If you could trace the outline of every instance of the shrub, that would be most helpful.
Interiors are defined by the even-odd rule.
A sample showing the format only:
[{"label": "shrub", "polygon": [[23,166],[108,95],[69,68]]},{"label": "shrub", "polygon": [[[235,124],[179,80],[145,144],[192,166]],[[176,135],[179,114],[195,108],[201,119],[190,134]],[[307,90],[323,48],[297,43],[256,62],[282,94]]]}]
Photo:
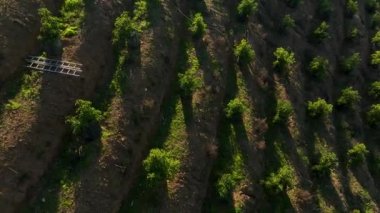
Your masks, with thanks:
[{"label": "shrub", "polygon": [[271,173],[263,182],[263,183],[265,187],[270,193],[277,194],[285,191],[288,187],[292,186],[294,175],[294,170],[291,166],[287,165],[283,165],[276,173]]},{"label": "shrub", "polygon": [[131,37],[132,32],[136,29],[134,25],[133,21],[129,15],[130,14],[126,11],[116,18],[115,24],[113,32],[113,36],[112,43],[116,46],[120,47],[124,47],[127,40],[128,39]]},{"label": "shrub", "polygon": [[378,28],[380,24],[380,11],[377,11],[372,15],[371,20],[371,27],[374,29],[378,29]]},{"label": "shrub", "polygon": [[380,104],[374,104],[374,106],[373,104],[367,114],[368,120],[370,125],[377,126],[379,126],[380,124]]},{"label": "shrub", "polygon": [[196,13],[192,19],[189,29],[193,36],[198,38],[199,37],[203,36],[206,30],[207,26],[207,25],[204,21],[203,17],[201,13]]},{"label": "shrub", "polygon": [[346,36],[348,40],[352,41],[356,39],[360,35],[359,30],[357,27],[354,27],[352,28],[348,31]]},{"label": "shrub", "polygon": [[375,51],[371,56],[371,64],[374,65],[380,65],[380,51]]},{"label": "shrub", "polygon": [[377,31],[373,38],[372,39],[372,43],[375,45],[379,46],[380,44],[380,31]]},{"label": "shrub", "polygon": [[352,55],[344,58],[342,62],[342,68],[344,72],[348,73],[354,71],[360,63],[361,61],[360,54],[358,53],[353,53]]},{"label": "shrub", "polygon": [[179,160],[174,159],[169,153],[164,150],[155,148],[157,149],[155,149],[150,150],[148,157],[143,161],[143,166],[145,171],[147,175],[146,177],[149,183],[153,186],[163,181],[173,178],[176,173],[178,172],[180,165],[180,164]]},{"label": "shrub", "polygon": [[5,109],[7,110],[11,110],[12,111],[20,109],[22,105],[18,102],[13,100],[11,100],[5,105]]},{"label": "shrub", "polygon": [[92,108],[92,103],[90,101],[82,100],[77,100],[75,104],[76,108],[74,116],[69,116],[66,120],[66,121],[70,126],[74,135],[78,135],[84,132],[88,127],[101,121],[103,118],[102,112],[93,107]]},{"label": "shrub", "polygon": [[328,70],[329,63],[327,59],[323,57],[319,56],[316,57],[315,56],[311,62],[310,61],[309,69],[312,75],[313,75],[320,79],[323,78]]},{"label": "shrub", "polygon": [[38,12],[41,18],[41,24],[40,33],[38,38],[41,40],[46,41],[53,41],[59,38],[60,34],[60,29],[61,31],[62,26],[61,22],[59,18],[53,16],[50,11],[46,8],[42,8],[38,10]]},{"label": "shrub", "polygon": [[314,117],[314,118],[331,114],[333,109],[333,105],[332,104],[328,104],[324,99],[318,98],[317,100],[313,102],[311,101],[308,102],[308,104],[307,108],[309,116]]},{"label": "shrub", "polygon": [[301,0],[285,0],[286,4],[290,7],[294,8],[298,6]]},{"label": "shrub", "polygon": [[230,172],[223,174],[217,182],[217,190],[219,195],[223,198],[228,198],[229,193],[244,179],[244,172],[242,168],[244,168],[244,164],[243,159],[241,155],[235,155],[233,159],[233,163]]},{"label": "shrub", "polygon": [[369,152],[366,147],[365,144],[361,143],[354,145],[349,151],[348,149],[347,155],[349,159],[349,164],[351,164],[351,165],[360,163],[364,161],[365,157]]},{"label": "shrub", "polygon": [[291,114],[293,113],[293,108],[290,102],[285,100],[278,100],[277,103],[276,109],[276,113],[273,120],[274,123],[279,123],[286,122]]},{"label": "shrub", "polygon": [[254,59],[255,55],[255,53],[252,47],[249,42],[245,39],[242,39],[239,44],[236,45],[234,50],[234,54],[239,64],[244,65],[248,64]]},{"label": "shrub", "polygon": [[379,4],[380,2],[377,0],[366,0],[365,4],[367,11],[371,12],[371,13],[375,11],[377,7],[378,8],[380,6]]},{"label": "shrub", "polygon": [[292,16],[288,14],[284,16],[282,20],[282,30],[285,30],[294,28],[296,26],[295,21],[292,17]]},{"label": "shrub", "polygon": [[230,100],[230,101],[225,109],[227,119],[228,118],[235,118],[239,116],[246,110],[246,106],[244,104],[239,98],[237,98]]},{"label": "shrub", "polygon": [[329,31],[329,26],[326,21],[322,21],[318,27],[314,30],[312,36],[314,41],[318,42],[322,42],[324,39],[329,38],[329,34],[328,29]]},{"label": "shrub", "polygon": [[184,73],[180,73],[178,74],[179,80],[179,85],[181,89],[186,96],[190,95],[202,86],[202,81],[198,75],[199,69],[199,63],[198,59],[193,51],[196,51],[192,48],[191,48],[187,50],[187,64],[188,68],[187,69]]},{"label": "shrub", "polygon": [[275,60],[273,63],[274,68],[275,68],[281,71],[285,71],[287,72],[291,71],[292,67],[296,62],[295,57],[293,52],[289,51],[282,47],[280,47],[276,49],[274,53],[275,59]]},{"label": "shrub", "polygon": [[337,157],[335,153],[328,150],[322,150],[321,153],[320,158],[318,164],[314,165],[312,168],[313,171],[320,175],[329,175],[332,170],[333,169],[337,166],[338,162],[338,161]]},{"label": "shrub", "polygon": [[372,83],[370,87],[369,94],[372,97],[376,99],[379,99],[380,97],[380,81],[376,81]]},{"label": "shrub", "polygon": [[332,11],[332,9],[331,0],[319,0],[318,5],[318,10],[317,8],[318,15],[322,17],[323,18],[327,18],[330,14]]},{"label": "shrub", "polygon": [[241,0],[241,2],[239,4],[237,9],[239,17],[243,19],[245,19],[253,13],[257,11],[258,7],[258,3],[257,0]]},{"label": "shrub", "polygon": [[361,97],[358,91],[353,89],[353,87],[348,87],[344,89],[343,89],[341,93],[341,95],[337,101],[337,104],[340,106],[347,106],[352,107],[353,105],[358,103],[361,99]]},{"label": "shrub", "polygon": [[356,12],[357,14],[358,8],[358,4],[357,0],[346,0],[346,11],[349,16],[351,16],[355,14]]}]

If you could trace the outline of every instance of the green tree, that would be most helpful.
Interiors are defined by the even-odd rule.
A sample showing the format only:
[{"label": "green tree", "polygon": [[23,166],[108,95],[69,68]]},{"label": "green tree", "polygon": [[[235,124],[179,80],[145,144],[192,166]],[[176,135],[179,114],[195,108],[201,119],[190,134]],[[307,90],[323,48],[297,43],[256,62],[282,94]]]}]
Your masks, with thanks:
[{"label": "green tree", "polygon": [[237,9],[239,17],[243,19],[245,19],[253,13],[257,11],[258,7],[258,3],[257,0],[241,0],[239,4]]},{"label": "green tree", "polygon": [[380,104],[374,104],[374,106],[373,104],[367,114],[368,120],[370,125],[377,126],[379,126],[380,124]]},{"label": "green tree", "polygon": [[331,114],[333,109],[333,105],[332,104],[328,104],[324,99],[318,98],[317,100],[313,101],[309,101],[308,104],[307,108],[309,116],[313,117],[313,118],[327,115]]},{"label": "green tree", "polygon": [[80,99],[76,101],[75,106],[76,106],[75,115],[67,117],[66,121],[70,126],[74,135],[78,135],[83,133],[84,130],[93,124],[95,124],[99,122],[103,119],[103,115],[101,111],[96,109],[97,108],[92,107],[92,102]]},{"label": "green tree", "polygon": [[310,61],[309,69],[311,73],[312,74],[318,78],[321,79],[324,77],[328,70],[329,64],[328,60],[326,58],[319,56],[316,57],[315,56],[311,62]]},{"label": "green tree", "polygon": [[196,13],[192,19],[190,24],[189,29],[193,36],[198,38],[203,36],[206,31],[207,25],[205,22],[203,17],[201,13]]},{"label": "green tree", "polygon": [[290,29],[295,28],[296,24],[294,19],[293,18],[290,14],[288,14],[284,16],[282,20],[282,30],[285,31],[288,29]]},{"label": "green tree", "polygon": [[294,170],[291,166],[287,165],[283,165],[277,172],[273,173],[270,174],[263,182],[263,183],[265,187],[270,193],[277,194],[285,191],[287,188],[292,186],[294,181]]},{"label": "green tree", "polygon": [[346,11],[349,16],[351,16],[355,14],[356,12],[357,14],[358,8],[358,4],[357,0],[346,0]]},{"label": "green tree", "polygon": [[353,89],[353,87],[348,87],[344,89],[343,89],[341,93],[341,95],[337,101],[337,104],[340,106],[344,106],[351,107],[359,102],[360,102],[361,98],[359,91]]},{"label": "green tree", "polygon": [[374,98],[377,99],[379,99],[380,97],[380,81],[376,81],[372,83],[369,90],[369,95]]},{"label": "green tree", "polygon": [[280,47],[276,49],[274,53],[275,59],[275,60],[273,63],[274,68],[279,70],[282,71],[288,72],[292,70],[293,67],[292,67],[296,62],[295,57],[293,52],[289,51],[282,47]]},{"label": "green tree", "polygon": [[249,42],[245,39],[242,39],[239,44],[236,45],[234,50],[234,54],[237,60],[240,65],[246,65],[250,63],[254,58],[255,57],[255,53],[252,47]]},{"label": "green tree", "polygon": [[293,112],[294,111],[292,106],[290,102],[286,100],[278,100],[277,103],[276,109],[276,113],[273,120],[274,123],[282,123],[287,121]]},{"label": "green tree", "polygon": [[328,150],[322,150],[320,154],[319,163],[313,166],[312,169],[315,172],[320,175],[329,175],[333,169],[337,166],[338,162],[338,161],[337,157],[335,153]]},{"label": "green tree", "polygon": [[40,8],[38,12],[41,18],[41,24],[40,33],[38,38],[46,42],[53,41],[59,38],[62,26],[61,21],[58,17],[53,16],[50,11],[46,8]]},{"label": "green tree", "polygon": [[371,64],[374,65],[380,65],[380,51],[375,51],[371,56]]},{"label": "green tree", "polygon": [[322,21],[318,27],[313,31],[313,39],[317,42],[321,42],[326,39],[329,38],[329,26],[326,21]]},{"label": "green tree", "polygon": [[361,62],[361,58],[359,53],[353,53],[352,55],[344,58],[342,62],[342,68],[344,72],[348,73],[354,71]]},{"label": "green tree", "polygon": [[369,152],[366,147],[365,144],[361,143],[359,143],[355,145],[349,150],[348,150],[347,154],[349,161],[350,164],[353,165],[358,164],[364,161],[366,156]]},{"label": "green tree", "polygon": [[375,45],[380,46],[380,31],[377,31],[375,35],[374,35],[372,39],[372,43]]},{"label": "green tree", "polygon": [[236,118],[236,117],[241,115],[246,109],[246,107],[242,101],[238,98],[237,98],[230,100],[230,101],[227,105],[225,109],[226,114],[227,118]]},{"label": "green tree", "polygon": [[150,150],[150,152],[148,156],[143,162],[143,166],[145,171],[147,175],[146,177],[149,182],[153,186],[160,183],[160,182],[173,178],[175,174],[179,171],[180,164],[179,160],[177,160],[164,150],[155,148],[155,149]]}]

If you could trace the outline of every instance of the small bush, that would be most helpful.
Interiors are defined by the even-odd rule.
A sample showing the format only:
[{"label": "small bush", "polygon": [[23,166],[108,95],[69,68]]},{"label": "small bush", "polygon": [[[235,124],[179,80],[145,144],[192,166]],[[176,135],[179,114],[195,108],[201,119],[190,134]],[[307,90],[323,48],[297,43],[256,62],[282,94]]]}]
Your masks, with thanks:
[{"label": "small bush", "polygon": [[365,159],[365,157],[369,152],[366,147],[365,144],[361,143],[354,145],[349,151],[348,149],[347,155],[349,160],[349,164],[353,165],[356,164],[363,162]]},{"label": "small bush", "polygon": [[150,150],[148,157],[143,161],[143,166],[145,171],[147,175],[146,177],[149,183],[153,186],[162,182],[163,181],[173,178],[176,173],[178,172],[180,165],[180,164],[179,160],[174,159],[169,153],[164,150],[155,148],[157,149],[155,149]]},{"label": "small bush", "polygon": [[312,36],[314,41],[318,42],[322,42],[325,39],[329,38],[329,26],[326,21],[322,21],[318,27],[314,30]]},{"label": "small bush", "polygon": [[309,101],[308,104],[307,108],[309,116],[314,118],[316,117],[325,116],[331,114],[333,109],[333,105],[332,104],[328,104],[324,99],[319,98],[315,101]]},{"label": "small bush", "polygon": [[278,100],[277,103],[276,109],[276,113],[273,120],[274,123],[282,123],[287,121],[290,116],[293,112],[293,108],[290,102],[285,100]]},{"label": "small bush", "polygon": [[329,68],[329,63],[327,59],[323,57],[319,56],[316,57],[315,56],[311,62],[310,61],[309,69],[312,75],[316,76],[317,78],[322,79],[326,74]]},{"label": "small bush", "polygon": [[42,8],[38,10],[38,12],[41,18],[41,26],[40,30],[39,39],[46,42],[51,41],[53,41],[59,38],[62,26],[61,22],[59,18],[53,16],[50,11],[46,8]]},{"label": "small bush", "polygon": [[217,182],[217,190],[220,197],[224,198],[228,198],[229,193],[244,179],[244,170],[241,168],[244,168],[244,164],[243,159],[241,155],[237,155],[233,157],[233,161],[230,172],[223,174]]},{"label": "small bush", "polygon": [[371,13],[373,13],[376,9],[377,7],[378,9],[380,5],[379,4],[380,2],[377,0],[366,0],[365,4],[366,8],[367,11]]},{"label": "small bush", "polygon": [[379,126],[380,124],[380,104],[374,104],[374,106],[373,104],[367,114],[369,124],[373,126]]},{"label": "small bush", "polygon": [[337,104],[340,106],[352,107],[353,105],[359,103],[361,99],[361,97],[358,91],[353,89],[353,87],[348,87],[344,89],[343,89],[341,93],[341,95],[337,101]]},{"label": "small bush", "polygon": [[374,65],[380,65],[380,51],[375,51],[371,56],[371,64]]},{"label": "small bush", "polygon": [[90,126],[99,122],[103,119],[103,115],[101,111],[96,109],[97,108],[92,107],[92,103],[89,101],[81,100],[77,100],[75,104],[76,108],[74,116],[69,116],[66,120],[66,121],[70,126],[74,135],[78,135],[83,133]]},{"label": "small bush", "polygon": [[235,118],[239,116],[246,110],[246,106],[244,104],[239,98],[234,98],[236,99],[233,99],[228,103],[226,109],[225,107],[226,117],[229,118]]},{"label": "small bush", "polygon": [[294,177],[294,170],[291,166],[287,165],[283,165],[276,173],[271,173],[263,182],[263,183],[265,187],[270,193],[277,194],[286,191],[288,187],[291,187],[294,181],[293,179]]},{"label": "small bush", "polygon": [[376,81],[372,83],[369,90],[369,94],[372,98],[377,99],[379,99],[380,97],[380,81]]},{"label": "small bush", "polygon": [[234,50],[234,54],[237,60],[240,65],[246,65],[250,63],[254,58],[255,57],[255,53],[252,47],[249,42],[245,39],[242,39],[239,44],[236,45]]},{"label": "small bush", "polygon": [[346,0],[346,11],[347,15],[351,16],[358,12],[358,4],[357,0]]},{"label": "small bush", "polygon": [[242,19],[247,19],[252,13],[256,12],[258,8],[258,4],[257,0],[241,0],[241,2],[239,4],[237,9],[239,17]]},{"label": "small bush", "polygon": [[205,22],[201,13],[196,13],[192,19],[189,29],[193,36],[198,38],[203,36],[206,31],[207,25]]},{"label": "small bush", "polygon": [[313,171],[319,175],[329,175],[333,169],[337,166],[338,162],[338,161],[337,157],[335,153],[328,150],[324,150],[322,151],[321,152],[321,157],[320,155],[319,163],[313,166],[312,169]]},{"label": "small bush", "polygon": [[342,62],[342,68],[344,72],[349,73],[355,70],[357,67],[361,62],[360,54],[358,53],[353,53],[352,55],[344,58]]},{"label": "small bush", "polygon": [[352,41],[353,41],[359,37],[360,33],[358,28],[356,27],[352,27],[354,28],[349,29],[349,31],[348,31],[346,36],[347,40]]},{"label": "small bush", "polygon": [[293,19],[291,15],[288,14],[284,16],[282,20],[282,30],[285,31],[285,30],[295,28],[296,24],[295,25],[295,20]]},{"label": "small bush", "polygon": [[372,44],[379,46],[380,46],[380,31],[377,31],[375,35],[373,36],[372,40]]},{"label": "small bush", "polygon": [[189,48],[187,51],[187,68],[184,73],[180,73],[178,74],[179,80],[179,85],[182,91],[185,96],[188,96],[194,93],[197,89],[201,88],[202,84],[202,80],[199,75],[199,67],[200,65],[193,48]]},{"label": "small bush", "polygon": [[275,60],[273,63],[274,68],[280,71],[283,71],[288,72],[292,70],[292,66],[296,63],[295,57],[293,52],[289,51],[282,47],[280,47],[276,49],[274,53],[275,59]]},{"label": "small bush", "polygon": [[331,0],[319,0],[318,4],[318,8],[317,11],[319,16],[323,18],[327,18],[330,14],[332,11],[332,5]]},{"label": "small bush", "polygon": [[371,20],[371,25],[372,29],[378,29],[380,24],[380,11],[377,11],[372,15]]},{"label": "small bush", "polygon": [[5,109],[7,110],[11,110],[12,111],[20,109],[22,105],[18,102],[13,100],[11,100],[5,105]]}]

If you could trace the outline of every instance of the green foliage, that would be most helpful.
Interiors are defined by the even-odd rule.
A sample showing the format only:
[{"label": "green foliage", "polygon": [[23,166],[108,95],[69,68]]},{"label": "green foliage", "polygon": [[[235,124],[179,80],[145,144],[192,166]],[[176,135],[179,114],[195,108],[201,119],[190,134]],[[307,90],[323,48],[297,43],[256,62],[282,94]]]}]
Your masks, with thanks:
[{"label": "green foliage", "polygon": [[315,56],[311,62],[310,61],[309,69],[311,73],[312,74],[318,78],[321,79],[325,76],[329,68],[329,63],[327,59],[323,57],[319,56],[316,57]]},{"label": "green foliage", "polygon": [[71,27],[79,28],[83,21],[84,17],[84,9],[85,5],[83,1],[84,0],[65,0],[61,11],[63,22],[64,24],[65,22],[65,28],[73,28]]},{"label": "green foliage", "polygon": [[337,104],[340,106],[344,106],[351,107],[359,102],[360,102],[361,98],[359,91],[353,89],[353,87],[348,87],[344,89],[343,89],[341,93],[341,95],[337,101]]},{"label": "green foliage", "polygon": [[257,0],[241,0],[239,4],[237,9],[239,17],[245,19],[253,13],[257,11],[258,7],[258,3]]},{"label": "green foliage", "polygon": [[62,36],[65,37],[70,37],[74,36],[78,34],[78,28],[76,27],[69,26],[71,27],[67,27],[62,33]]},{"label": "green foliage", "polygon": [[380,24],[380,11],[377,11],[372,15],[371,20],[371,27],[374,29],[378,29]]},{"label": "green foliage", "polygon": [[244,179],[244,172],[243,170],[244,166],[243,157],[238,154],[234,156],[232,166],[231,164],[230,172],[223,174],[219,180],[217,182],[217,190],[220,197],[224,198],[228,198],[229,193]]},{"label": "green foliage", "polygon": [[328,150],[322,149],[324,150],[321,150],[320,156],[318,164],[314,165],[312,168],[313,171],[320,175],[329,175],[332,170],[337,166],[338,162],[338,161],[337,157],[335,153]]},{"label": "green foliage", "polygon": [[322,21],[318,27],[314,30],[312,35],[313,39],[317,42],[321,42],[325,39],[329,38],[329,26],[326,21]]},{"label": "green foliage", "polygon": [[135,27],[137,31],[141,31],[147,28],[148,28],[149,24],[148,19],[148,10],[149,4],[147,0],[139,0],[135,2],[135,7],[133,13],[134,14],[133,18],[133,22],[134,22],[136,26]]},{"label": "green foliage", "polygon": [[134,22],[127,11],[125,11],[117,18],[116,19],[114,28],[113,33],[113,37],[112,41],[114,45],[119,46],[125,46],[126,44],[127,39],[131,37],[133,32],[136,32],[137,28]]},{"label": "green foliage", "polygon": [[198,38],[203,36],[206,30],[207,26],[201,13],[196,13],[192,19],[190,25],[189,29],[193,36]]},{"label": "green foliage", "polygon": [[357,0],[346,0],[346,11],[349,16],[351,16],[356,13],[358,12],[358,4]]},{"label": "green foliage", "polygon": [[309,116],[314,118],[331,114],[333,109],[333,105],[332,104],[328,104],[324,99],[319,98],[315,101],[309,101],[308,104],[307,108]]},{"label": "green foliage", "polygon": [[12,111],[20,109],[22,105],[18,102],[14,100],[10,100],[5,106],[6,111],[7,110],[11,110]]},{"label": "green foliage", "polygon": [[30,74],[24,75],[22,79],[22,84],[20,92],[20,95],[22,98],[31,100],[37,98],[39,94],[40,85],[38,83],[41,76],[41,73],[37,72],[33,72]]},{"label": "green foliage", "polygon": [[328,17],[332,11],[332,5],[331,1],[333,0],[319,0],[318,3],[318,7],[317,11],[319,15],[320,16],[324,18]]},{"label": "green foliage", "polygon": [[173,178],[175,174],[179,171],[180,166],[180,162],[171,156],[167,151],[160,149],[155,148],[155,149],[150,150],[150,152],[148,156],[143,162],[143,166],[145,171],[147,175],[146,177],[150,184],[153,186],[160,183],[160,182]]},{"label": "green foliage", "polygon": [[380,104],[374,104],[374,106],[373,104],[367,114],[369,124],[375,126],[379,126],[380,124]]},{"label": "green foliage", "polygon": [[199,75],[199,67],[200,65],[197,57],[196,56],[194,48],[189,48],[187,51],[187,65],[188,69],[183,73],[179,73],[178,75],[179,79],[179,85],[185,96],[186,95],[190,95],[202,86],[202,80],[200,76]]},{"label": "green foliage", "polygon": [[226,114],[227,118],[236,118],[236,117],[241,115],[246,109],[246,107],[242,101],[238,98],[237,98],[230,100],[230,101],[225,109]]},{"label": "green foliage", "polygon": [[246,65],[250,63],[254,58],[255,57],[255,53],[252,47],[249,42],[245,39],[242,39],[239,44],[235,45],[234,54],[237,59],[238,63],[242,65]]},{"label": "green foliage", "polygon": [[273,120],[274,123],[282,123],[287,121],[289,117],[293,112],[293,108],[290,102],[286,100],[278,100],[277,103],[276,109],[276,113]]},{"label": "green foliage", "polygon": [[280,47],[276,49],[274,53],[275,59],[275,60],[273,63],[274,68],[278,69],[279,71],[283,71],[288,72],[292,70],[292,66],[296,63],[295,57],[293,52],[289,51],[282,47]]},{"label": "green foliage", "polygon": [[379,99],[380,97],[380,81],[376,81],[372,83],[369,90],[369,95],[374,98],[377,99]]},{"label": "green foliage", "polygon": [[371,56],[371,64],[374,65],[380,65],[380,51],[375,51]]},{"label": "green foliage", "polygon": [[380,8],[380,1],[378,0],[366,0],[365,4],[367,11],[372,12],[370,13],[374,12],[377,8]]},{"label": "green foliage", "polygon": [[263,182],[263,183],[265,187],[270,193],[277,194],[286,191],[288,187],[291,187],[294,181],[294,170],[291,166],[287,165],[283,165],[276,173],[271,173]]},{"label": "green foliage", "polygon": [[296,24],[295,25],[295,21],[290,14],[288,14],[284,16],[282,20],[282,26],[283,30],[285,30],[295,28]]},{"label": "green foliage", "polygon": [[285,0],[286,4],[290,7],[294,8],[298,6],[301,1],[302,0]]},{"label": "green foliage", "polygon": [[351,40],[352,41],[356,39],[360,34],[359,29],[356,27],[351,28],[349,31],[348,31],[346,36],[348,40]]},{"label": "green foliage", "polygon": [[342,62],[342,68],[344,72],[348,73],[354,71],[361,62],[361,58],[359,53],[353,53],[352,55],[344,58]]},{"label": "green foliage", "polygon": [[372,40],[372,44],[377,45],[379,46],[380,44],[380,31],[377,31],[375,35],[373,36]]},{"label": "green foliage", "polygon": [[66,121],[70,126],[74,135],[78,135],[82,133],[87,128],[91,125],[99,122],[103,119],[103,115],[101,111],[96,109],[97,108],[92,107],[92,103],[90,101],[82,100],[81,101],[80,99],[76,101],[75,106],[76,106],[75,115],[67,117]]},{"label": "green foliage", "polygon": [[41,18],[41,26],[40,30],[39,39],[46,42],[51,41],[53,41],[59,38],[61,30],[62,25],[59,18],[53,16],[50,11],[46,8],[42,8],[38,10],[38,12]]},{"label": "green foliage", "polygon": [[360,163],[364,161],[366,156],[369,152],[366,147],[365,144],[361,143],[354,145],[350,150],[348,150],[347,154],[349,161],[350,164],[352,165]]}]

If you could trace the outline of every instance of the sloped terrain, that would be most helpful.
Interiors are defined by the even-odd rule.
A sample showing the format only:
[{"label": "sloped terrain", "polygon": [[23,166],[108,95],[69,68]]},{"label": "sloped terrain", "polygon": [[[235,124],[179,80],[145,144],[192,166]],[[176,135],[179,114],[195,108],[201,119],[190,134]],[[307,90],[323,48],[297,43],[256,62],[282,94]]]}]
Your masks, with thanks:
[{"label": "sloped terrain", "polygon": [[[376,0],[322,0],[310,1],[288,0],[201,0],[197,1],[175,0],[99,0],[25,1],[0,1],[0,207],[2,212],[380,212],[380,51],[380,2]],[[43,73],[23,68],[24,60],[29,54],[82,63],[84,72],[80,78],[50,73]]]}]

